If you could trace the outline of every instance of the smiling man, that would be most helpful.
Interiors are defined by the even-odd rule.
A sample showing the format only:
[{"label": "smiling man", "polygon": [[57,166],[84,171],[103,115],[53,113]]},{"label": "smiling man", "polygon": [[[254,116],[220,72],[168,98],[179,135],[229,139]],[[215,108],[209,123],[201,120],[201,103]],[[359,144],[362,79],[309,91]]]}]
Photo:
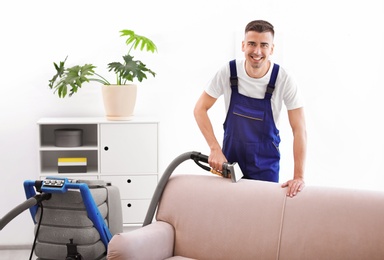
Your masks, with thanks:
[{"label": "smiling man", "polygon": [[[214,170],[221,171],[224,162],[238,162],[245,178],[266,181],[279,182],[280,158],[279,144],[280,140],[278,127],[280,113],[284,104],[288,112],[288,116],[293,135],[293,156],[294,161],[293,178],[281,184],[283,188],[287,187],[287,196],[293,197],[304,188],[304,171],[306,155],[306,129],[303,102],[296,84],[283,68],[269,60],[274,51],[274,28],[268,21],[256,20],[248,23],[245,29],[245,36],[242,42],[242,48],[245,60],[233,60],[221,68],[210,81],[195,105],[194,114],[197,123],[210,149],[209,164]],[[224,138],[222,149],[218,142],[208,115],[208,111],[222,94],[224,96],[225,106],[227,113],[224,125]]]}]

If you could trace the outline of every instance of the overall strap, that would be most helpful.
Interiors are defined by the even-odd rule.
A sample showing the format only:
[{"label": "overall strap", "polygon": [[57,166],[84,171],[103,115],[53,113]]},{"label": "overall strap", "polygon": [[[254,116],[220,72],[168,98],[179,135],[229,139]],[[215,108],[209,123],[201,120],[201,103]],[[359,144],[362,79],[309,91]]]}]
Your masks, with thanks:
[{"label": "overall strap", "polygon": [[273,92],[275,88],[275,84],[276,80],[279,70],[279,66],[278,64],[274,64],[271,75],[270,81],[269,81],[265,95],[265,99],[271,99]]},{"label": "overall strap", "polygon": [[238,82],[236,66],[236,60],[232,60],[229,62],[230,68],[230,81],[231,87],[238,87]]}]

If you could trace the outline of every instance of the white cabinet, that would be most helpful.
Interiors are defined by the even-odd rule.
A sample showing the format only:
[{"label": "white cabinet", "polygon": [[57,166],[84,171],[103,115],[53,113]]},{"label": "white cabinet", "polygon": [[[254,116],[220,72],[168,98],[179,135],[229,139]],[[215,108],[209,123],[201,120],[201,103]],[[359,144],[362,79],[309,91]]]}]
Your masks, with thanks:
[{"label": "white cabinet", "polygon": [[[103,118],[87,118],[43,118],[38,121],[40,145],[39,149],[40,167],[40,178],[51,176],[67,177],[73,179],[100,179],[110,182],[120,190],[124,224],[141,224],[143,221],[158,180],[158,121],[154,119],[136,118],[130,121],[109,121]],[[53,132],[57,129],[82,129],[82,145],[75,147],[61,147],[55,146],[55,136]],[[58,159],[62,157],[66,158],[81,157],[87,158],[87,172],[58,173]]]}]

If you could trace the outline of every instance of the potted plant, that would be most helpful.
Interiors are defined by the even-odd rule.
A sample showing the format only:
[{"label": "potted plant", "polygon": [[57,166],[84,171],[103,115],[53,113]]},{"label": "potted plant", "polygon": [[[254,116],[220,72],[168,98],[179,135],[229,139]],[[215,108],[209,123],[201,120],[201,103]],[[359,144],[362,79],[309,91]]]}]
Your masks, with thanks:
[{"label": "potted plant", "polygon": [[54,63],[56,73],[49,82],[49,86],[61,98],[71,96],[79,90],[85,82],[95,81],[102,84],[102,91],[104,104],[107,118],[111,120],[126,120],[131,118],[135,106],[137,91],[137,85],[133,83],[135,79],[140,82],[147,78],[147,74],[151,74],[154,78],[156,73],[146,67],[144,63],[139,60],[134,60],[134,56],[130,54],[132,50],[136,50],[138,48],[142,51],[146,51],[154,53],[157,49],[156,45],[148,38],[136,34],[131,30],[120,30],[121,36],[128,36],[126,43],[128,47],[128,52],[123,57],[123,62],[112,62],[108,64],[108,71],[114,73],[116,77],[116,82],[112,85],[106,78],[95,72],[96,66],[91,64],[77,65],[67,68],[65,64],[67,57],[58,64]]}]

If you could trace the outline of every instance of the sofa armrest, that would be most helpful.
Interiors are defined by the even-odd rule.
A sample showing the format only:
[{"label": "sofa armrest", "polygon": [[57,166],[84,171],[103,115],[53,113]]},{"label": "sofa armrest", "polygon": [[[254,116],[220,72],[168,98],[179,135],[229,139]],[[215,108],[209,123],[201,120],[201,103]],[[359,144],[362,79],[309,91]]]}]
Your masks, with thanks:
[{"label": "sofa armrest", "polygon": [[149,225],[129,232],[121,233],[114,235],[108,245],[108,250],[107,259],[110,260],[145,259],[149,260],[154,259],[165,259],[173,256],[174,240],[174,228],[169,223],[158,221]]}]

